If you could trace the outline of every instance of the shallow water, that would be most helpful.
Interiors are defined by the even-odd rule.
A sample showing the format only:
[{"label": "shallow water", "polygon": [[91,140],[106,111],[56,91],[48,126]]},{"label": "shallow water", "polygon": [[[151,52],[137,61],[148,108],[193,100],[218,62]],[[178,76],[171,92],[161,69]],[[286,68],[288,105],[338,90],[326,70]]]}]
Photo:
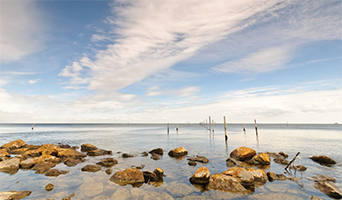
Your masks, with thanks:
[{"label": "shallow water", "polygon": [[[342,188],[342,154],[341,149],[342,145],[342,125],[335,125],[269,124],[258,124],[258,139],[256,136],[253,123],[246,125],[246,136],[242,130],[243,124],[228,124],[228,144],[224,140],[223,124],[216,124],[214,133],[213,133],[197,124],[180,124],[178,134],[175,130],[176,124],[170,125],[170,133],[166,134],[166,124],[35,124],[35,129],[31,131],[31,124],[0,124],[0,146],[16,139],[23,139],[26,143],[38,145],[48,143],[56,144],[61,143],[73,146],[80,146],[84,143],[90,143],[100,148],[114,151],[112,156],[87,157],[87,161],[74,167],[68,167],[61,163],[54,168],[70,170],[68,174],[57,177],[47,177],[29,170],[19,170],[15,175],[10,175],[0,172],[0,192],[12,190],[31,190],[32,194],[24,199],[42,199],[51,198],[60,199],[73,193],[77,194],[71,199],[94,199],[97,195],[99,199],[114,198],[124,194],[131,199],[139,199],[142,195],[149,196],[153,199],[159,198],[190,199],[309,199],[313,194],[323,199],[330,199],[313,187],[313,181],[306,178],[316,175],[321,174],[336,178],[338,187]],[[308,168],[305,172],[293,172],[285,175],[300,177],[299,181],[280,181],[268,182],[264,185],[256,188],[254,193],[246,194],[234,194],[226,192],[211,190],[202,192],[190,183],[189,179],[196,169],[204,165],[210,170],[211,174],[223,172],[227,169],[225,160],[229,157],[230,152],[241,146],[246,146],[254,149],[258,152],[278,152],[283,151],[289,154],[289,160],[298,152],[300,152],[300,163]],[[145,164],[144,170],[152,171],[158,167],[164,170],[165,176],[163,184],[157,187],[146,184],[138,188],[133,188],[129,185],[121,186],[109,181],[110,176],[105,173],[105,169],[95,173],[82,172],[81,168],[85,165],[90,163],[94,164],[104,157],[114,157],[120,163],[112,167],[113,173],[131,166]],[[182,146],[189,150],[189,155],[204,155],[211,161],[206,164],[199,163],[194,167],[188,165],[186,159],[177,160],[168,156],[167,151]],[[327,155],[339,163],[332,167],[322,166],[310,160],[309,157],[315,155]],[[159,147],[163,148],[165,152],[161,160],[156,161],[146,157],[141,157],[140,152],[152,150]],[[271,171],[277,173],[284,173],[284,166],[273,162],[265,171]],[[117,151],[133,154],[137,157],[123,159]],[[47,183],[55,184],[55,189],[49,192],[44,189]],[[299,165],[299,159],[294,163]]]}]

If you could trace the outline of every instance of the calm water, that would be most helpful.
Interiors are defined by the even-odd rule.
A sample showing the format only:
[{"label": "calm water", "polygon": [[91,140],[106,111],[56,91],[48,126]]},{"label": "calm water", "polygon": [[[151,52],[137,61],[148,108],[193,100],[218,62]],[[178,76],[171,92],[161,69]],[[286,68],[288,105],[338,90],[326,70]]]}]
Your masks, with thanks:
[{"label": "calm water", "polygon": [[[112,167],[113,172],[135,165],[145,164],[144,170],[152,171],[159,166],[167,174],[162,185],[158,187],[145,184],[137,189],[132,189],[132,185],[121,186],[109,181],[110,176],[105,173],[105,169],[95,173],[87,173],[80,170],[86,164],[95,163],[106,156],[88,158],[86,162],[73,167],[67,167],[63,163],[56,166],[57,169],[65,169],[71,171],[67,174],[56,177],[49,177],[26,170],[21,170],[13,176],[0,172],[0,192],[12,190],[31,190],[32,194],[25,199],[42,199],[51,198],[60,199],[75,192],[76,196],[71,199],[92,199],[97,196],[104,195],[110,198],[120,188],[125,188],[132,194],[137,191],[147,194],[157,192],[162,195],[169,195],[176,199],[188,198],[219,199],[263,199],[267,198],[286,199],[309,199],[313,194],[323,199],[330,199],[313,187],[313,182],[306,178],[320,174],[331,176],[337,179],[336,185],[342,189],[342,125],[333,125],[271,124],[258,124],[259,137],[257,141],[253,124],[246,125],[246,136],[242,130],[243,124],[228,124],[228,145],[224,140],[223,125],[216,124],[214,134],[197,124],[180,124],[178,134],[175,130],[176,125],[170,125],[170,133],[166,134],[166,124],[35,124],[35,129],[31,131],[31,124],[0,124],[0,146],[16,139],[23,139],[26,143],[38,145],[48,143],[56,144],[61,143],[73,146],[79,146],[84,143],[90,143],[100,148],[111,150],[115,153],[111,157],[117,158],[120,163]],[[211,174],[223,172],[227,169],[225,161],[229,156],[230,152],[241,146],[246,146],[254,149],[258,152],[278,152],[283,151],[289,154],[289,160],[300,150],[300,163],[308,168],[305,172],[292,173],[287,175],[302,178],[298,181],[282,181],[268,182],[264,185],[256,188],[254,193],[246,195],[234,194],[213,190],[202,192],[190,184],[189,179],[196,169],[204,165],[210,170]],[[189,150],[189,155],[204,155],[211,161],[206,164],[198,163],[196,167],[189,166],[186,159],[178,160],[168,157],[167,151],[182,146]],[[332,167],[325,167],[311,161],[309,157],[314,155],[326,155],[336,160],[338,164]],[[161,160],[156,161],[146,157],[141,157],[140,152],[152,150],[159,147],[163,148],[165,152]],[[284,173],[284,166],[273,162],[266,171]],[[136,157],[123,159],[118,151],[136,155]],[[52,183],[56,186],[54,190],[47,192],[44,188],[47,183]],[[92,184],[100,185],[96,189],[86,187]],[[300,164],[297,159],[296,164]]]}]

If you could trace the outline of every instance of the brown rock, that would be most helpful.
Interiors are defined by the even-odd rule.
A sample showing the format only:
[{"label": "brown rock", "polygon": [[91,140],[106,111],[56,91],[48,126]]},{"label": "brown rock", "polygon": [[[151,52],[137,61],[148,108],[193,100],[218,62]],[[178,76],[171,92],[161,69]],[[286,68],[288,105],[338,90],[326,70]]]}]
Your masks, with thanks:
[{"label": "brown rock", "polygon": [[64,162],[64,164],[70,167],[71,166],[76,166],[76,165],[85,161],[85,159],[83,158],[76,159],[72,158],[67,158]]},{"label": "brown rock", "polygon": [[106,169],[106,171],[105,171],[107,175],[108,175],[112,174],[112,170],[110,169]]},{"label": "brown rock", "polygon": [[249,164],[260,165],[269,165],[270,163],[270,159],[268,154],[264,153],[260,153],[260,154],[254,156],[249,162]]},{"label": "brown rock", "polygon": [[62,174],[65,174],[69,172],[64,170],[59,171],[58,169],[51,169],[44,174],[47,176],[52,176],[56,177]]},{"label": "brown rock", "polygon": [[50,191],[54,189],[54,185],[50,183],[46,185],[45,188],[46,191]]},{"label": "brown rock", "polygon": [[87,143],[86,144],[82,144],[81,147],[81,151],[83,152],[87,152],[92,151],[97,149],[97,147],[91,144]]},{"label": "brown rock", "polygon": [[314,195],[309,199],[312,200],[322,200],[322,199]]},{"label": "brown rock", "polygon": [[151,182],[155,182],[157,181],[157,177],[155,173],[148,171],[143,171],[144,180],[146,180],[143,182],[147,183]]},{"label": "brown rock", "polygon": [[168,154],[170,157],[179,157],[184,156],[188,154],[188,152],[184,147],[180,147],[169,151]]},{"label": "brown rock", "polygon": [[198,164],[194,161],[190,160],[188,163],[188,165],[192,166],[196,166]]},{"label": "brown rock", "polygon": [[24,140],[18,139],[20,140],[16,140],[8,143],[1,146],[1,148],[8,149],[8,150],[17,149],[23,147],[25,147],[27,145],[26,142],[22,141]]},{"label": "brown rock", "polygon": [[273,161],[279,164],[286,165],[290,164],[289,163],[289,161],[288,161],[283,158],[279,157],[280,158],[275,158]]},{"label": "brown rock", "polygon": [[89,156],[97,156],[108,155],[112,155],[112,151],[108,150],[98,149],[96,150],[94,150],[87,152],[88,157]]},{"label": "brown rock", "polygon": [[241,165],[242,162],[240,161],[238,161],[233,158],[228,158],[226,161],[226,166],[228,167],[232,167]]},{"label": "brown rock", "polygon": [[56,145],[51,144],[47,143],[49,144],[45,144],[40,147],[37,149],[41,154],[42,155],[50,155],[57,156],[59,147]]},{"label": "brown rock", "polygon": [[231,176],[239,180],[244,187],[255,185],[253,186],[260,186],[266,183],[268,180],[267,174],[262,170],[260,169],[245,168],[239,167],[233,167],[223,172],[223,174]]},{"label": "brown rock", "polygon": [[104,167],[110,167],[118,163],[118,161],[113,158],[105,158],[106,159],[103,159],[99,162],[97,163],[95,163]]},{"label": "brown rock", "polygon": [[146,166],[143,164],[139,166],[132,165],[131,167],[134,168],[138,169],[142,169]]},{"label": "brown rock", "polygon": [[112,181],[120,185],[132,184],[133,185],[139,185],[140,183],[144,183],[144,176],[142,172],[137,169],[133,168],[127,168],[127,169],[123,171],[119,171],[114,174],[110,179]]},{"label": "brown rock", "polygon": [[196,171],[189,180],[190,180],[191,183],[200,184],[207,184],[209,182],[210,172],[206,167],[202,166],[203,167],[198,168]]},{"label": "brown rock", "polygon": [[244,161],[251,159],[252,157],[256,155],[256,151],[250,148],[243,146],[241,147],[240,147],[236,149],[232,152],[231,151],[230,157],[231,157],[237,160]]},{"label": "brown rock", "polygon": [[1,162],[0,163],[0,171],[7,173],[11,173],[17,171],[19,169],[20,161],[18,158],[10,158],[12,159],[5,160]]},{"label": "brown rock", "polygon": [[102,166],[98,165],[88,165],[84,166],[81,170],[82,171],[92,172],[96,172],[102,169]]},{"label": "brown rock", "polygon": [[7,192],[3,192],[3,194],[1,191],[0,196],[1,199],[12,200],[17,200],[25,198],[25,197],[30,195],[31,193],[31,191],[11,191]]},{"label": "brown rock", "polygon": [[163,155],[163,149],[161,148],[156,148],[158,149],[154,149],[148,152],[151,154],[154,154]]},{"label": "brown rock", "polygon": [[288,158],[288,154],[282,151],[278,153],[280,155],[284,157],[285,159]]},{"label": "brown rock", "polygon": [[148,153],[147,152],[143,152],[141,153],[143,157],[149,156],[148,155]]},{"label": "brown rock", "polygon": [[9,158],[10,158],[10,154],[8,153],[6,149],[0,149],[0,157],[6,158],[4,157]]},{"label": "brown rock", "polygon": [[276,174],[273,172],[267,172],[267,176],[269,181],[272,182],[275,180],[279,180],[284,181],[287,179],[285,175],[281,174]]},{"label": "brown rock", "polygon": [[160,155],[158,154],[152,153],[152,154],[150,158],[154,160],[160,160]]},{"label": "brown rock", "polygon": [[231,176],[228,176],[221,173],[217,173],[217,174],[212,175],[209,180],[209,183],[208,188],[211,189],[218,190],[222,190],[232,192],[245,192],[246,190],[237,179]]},{"label": "brown rock", "polygon": [[329,157],[322,155],[320,156],[313,156],[309,158],[314,161],[320,163],[318,164],[327,165],[329,166],[330,165],[336,164],[336,161]]},{"label": "brown rock", "polygon": [[41,153],[38,149],[33,149],[35,150],[29,150],[24,153],[24,155],[26,155],[30,157],[38,157],[42,154]]},{"label": "brown rock", "polygon": [[163,182],[164,171],[160,168],[158,168],[154,170],[153,173],[155,173],[157,177],[157,182]]},{"label": "brown rock", "polygon": [[60,144],[59,142],[58,147],[61,148],[73,148],[68,144]]},{"label": "brown rock", "polygon": [[186,160],[188,160],[197,162],[208,163],[209,162],[209,158],[208,160],[205,156],[198,156],[198,155],[195,157],[191,157]]},{"label": "brown rock", "polygon": [[134,157],[134,155],[126,153],[123,153],[122,156],[124,158]]},{"label": "brown rock", "polygon": [[315,188],[319,190],[325,194],[332,198],[339,199],[341,199],[342,197],[342,193],[341,189],[340,189],[332,182],[329,181],[325,182],[316,182],[315,184]]},{"label": "brown rock", "polygon": [[325,182],[327,181],[336,182],[336,179],[332,177],[328,176],[321,175],[317,175],[310,178],[312,179],[316,182]]},{"label": "brown rock", "polygon": [[21,154],[27,151],[29,149],[24,147],[23,148],[11,149],[10,149],[7,151],[11,154]]},{"label": "brown rock", "polygon": [[305,166],[301,165],[297,165],[295,166],[290,166],[289,169],[293,169],[299,171],[306,171],[307,168]]},{"label": "brown rock", "polygon": [[42,174],[44,174],[52,168],[56,166],[56,164],[55,163],[47,162],[40,162],[36,164],[35,164],[33,168],[31,169],[36,171],[35,172],[35,173]]},{"label": "brown rock", "polygon": [[58,152],[57,157],[59,157],[63,159],[70,158],[68,157],[76,159],[86,157],[86,155],[77,151],[73,149],[58,149]]}]

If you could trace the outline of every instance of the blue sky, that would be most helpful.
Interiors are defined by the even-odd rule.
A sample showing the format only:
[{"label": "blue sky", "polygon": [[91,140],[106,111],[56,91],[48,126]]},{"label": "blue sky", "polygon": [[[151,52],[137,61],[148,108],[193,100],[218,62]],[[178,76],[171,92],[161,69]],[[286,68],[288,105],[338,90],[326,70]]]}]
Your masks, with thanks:
[{"label": "blue sky", "polygon": [[179,122],[199,122],[210,116],[220,123],[225,115],[229,122],[252,123],[254,119],[266,123],[329,123],[342,122],[342,87],[341,37],[342,23],[341,2],[337,0],[299,1],[268,0],[216,1],[197,0],[187,1],[29,1],[1,1],[0,70],[0,122]]}]

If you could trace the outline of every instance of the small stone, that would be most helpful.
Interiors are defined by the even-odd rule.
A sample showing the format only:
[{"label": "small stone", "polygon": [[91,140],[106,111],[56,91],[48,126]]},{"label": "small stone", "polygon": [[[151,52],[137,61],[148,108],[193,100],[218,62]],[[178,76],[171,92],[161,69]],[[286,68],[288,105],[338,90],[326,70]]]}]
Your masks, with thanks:
[{"label": "small stone", "polygon": [[146,183],[152,182],[156,182],[157,181],[157,177],[155,173],[148,171],[143,171],[144,181]]},{"label": "small stone", "polygon": [[319,163],[320,164],[329,166],[337,163],[336,162],[336,161],[331,158],[324,155],[320,155],[322,156],[313,156],[309,158],[314,161]]},{"label": "small stone", "polygon": [[297,165],[295,166],[290,166],[289,169],[293,169],[299,171],[306,171],[307,169],[305,166],[301,165]]},{"label": "small stone", "polygon": [[190,179],[191,184],[192,183],[201,184],[207,184],[209,182],[210,172],[206,167],[202,166],[203,167],[198,168],[195,173],[194,173]]},{"label": "small stone", "polygon": [[279,164],[286,165],[290,164],[288,163],[290,162],[282,158],[275,158],[273,161]]},{"label": "small stone", "polygon": [[278,154],[282,155],[285,159],[288,158],[288,154],[282,151],[278,153]]},{"label": "small stone", "polygon": [[285,175],[281,174],[276,174],[273,172],[267,172],[267,175],[270,182],[271,180],[271,182],[275,180],[279,180],[284,181],[287,179]]},{"label": "small stone", "polygon": [[92,172],[96,172],[102,169],[102,166],[98,165],[90,165],[90,164],[85,166],[80,170],[83,171]]},{"label": "small stone", "polygon": [[132,165],[131,167],[134,168],[138,169],[142,169],[146,166],[143,164],[139,166]]},{"label": "small stone", "polygon": [[97,147],[91,144],[87,143],[86,144],[82,144],[81,147],[81,151],[84,152],[88,152],[94,150],[98,149],[97,148]]},{"label": "small stone", "polygon": [[188,165],[192,166],[196,166],[197,164],[195,161],[191,160],[188,162]]},{"label": "small stone", "polygon": [[155,153],[152,153],[152,154],[150,158],[154,160],[160,160],[160,155]]},{"label": "small stone", "polygon": [[158,149],[154,149],[148,152],[151,154],[154,154],[163,155],[163,149],[161,148],[156,148]]},{"label": "small stone", "polygon": [[112,158],[106,158],[104,159],[103,159],[99,162],[97,163],[95,163],[104,167],[110,167],[118,163],[118,161],[116,159]]},{"label": "small stone", "polygon": [[112,170],[110,169],[106,169],[106,171],[105,171],[107,175],[108,175],[112,174]]},{"label": "small stone", "polygon": [[186,160],[188,160],[197,162],[208,163],[209,162],[209,158],[208,160],[205,156],[198,156],[198,155],[195,157],[191,157]]},{"label": "small stone", "polygon": [[169,151],[168,154],[170,157],[179,157],[184,156],[188,154],[188,152],[184,147],[180,147]]},{"label": "small stone", "polygon": [[141,153],[143,157],[144,157],[148,156],[148,152],[143,152]]},{"label": "small stone", "polygon": [[123,153],[122,156],[124,158],[134,157],[134,155],[126,153]]},{"label": "small stone", "polygon": [[50,191],[54,189],[54,185],[50,183],[46,185],[45,188],[46,191]]},{"label": "small stone", "polygon": [[159,182],[163,182],[164,171],[160,168],[158,168],[154,170],[154,174],[155,173],[157,177],[157,181]]},{"label": "small stone", "polygon": [[56,177],[60,175],[61,174],[59,170],[57,169],[51,169],[44,174],[47,176],[55,176]]}]

